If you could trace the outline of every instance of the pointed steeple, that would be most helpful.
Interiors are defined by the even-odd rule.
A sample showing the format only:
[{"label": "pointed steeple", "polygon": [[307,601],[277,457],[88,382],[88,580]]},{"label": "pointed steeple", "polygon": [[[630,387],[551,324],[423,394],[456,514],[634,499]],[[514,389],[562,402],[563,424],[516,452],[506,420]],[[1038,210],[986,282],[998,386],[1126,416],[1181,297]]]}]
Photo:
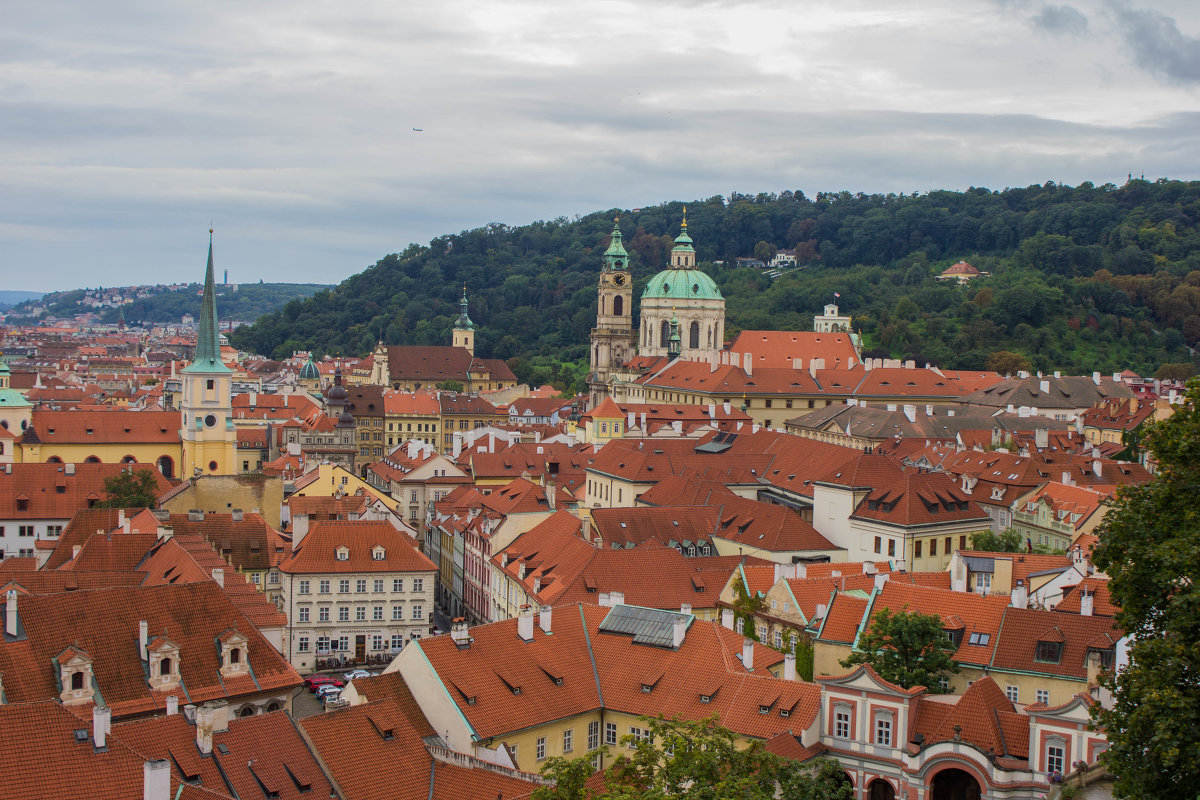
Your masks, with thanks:
[{"label": "pointed steeple", "polygon": [[689,235],[686,216],[687,210],[685,205],[681,226],[681,232],[675,239],[675,244],[672,250],[670,267],[674,269],[693,269],[695,265],[695,251],[693,245],[693,241]]},{"label": "pointed steeple", "polygon": [[232,372],[224,364],[220,355],[220,340],[215,301],[215,286],[212,243],[212,229],[209,229],[210,237],[207,266],[198,329],[195,355],[191,364],[183,370],[187,372],[212,372],[223,373]]},{"label": "pointed steeple", "polygon": [[619,218],[614,218],[614,226],[609,247],[604,254],[604,261],[603,270],[608,271],[626,269],[628,262],[628,255],[623,245],[623,238],[619,226]]},{"label": "pointed steeple", "polygon": [[460,314],[454,325],[456,330],[474,330],[474,324],[470,319],[468,313],[468,301],[466,289],[466,285],[464,283],[462,296],[460,300]]}]

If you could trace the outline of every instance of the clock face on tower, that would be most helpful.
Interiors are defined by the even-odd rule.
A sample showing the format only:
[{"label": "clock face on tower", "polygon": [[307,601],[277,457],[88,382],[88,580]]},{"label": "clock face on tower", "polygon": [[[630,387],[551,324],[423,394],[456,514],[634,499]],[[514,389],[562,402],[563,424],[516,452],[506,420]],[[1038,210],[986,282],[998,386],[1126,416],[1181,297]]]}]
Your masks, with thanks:
[{"label": "clock face on tower", "polygon": [[613,278],[614,283],[619,286],[624,284],[626,279],[623,274],[617,273]]}]

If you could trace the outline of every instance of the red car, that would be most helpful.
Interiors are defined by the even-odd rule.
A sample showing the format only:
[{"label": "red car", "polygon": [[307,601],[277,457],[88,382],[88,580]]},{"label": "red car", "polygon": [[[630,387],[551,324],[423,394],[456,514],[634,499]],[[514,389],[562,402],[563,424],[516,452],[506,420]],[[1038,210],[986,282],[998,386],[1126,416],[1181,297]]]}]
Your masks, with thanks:
[{"label": "red car", "polygon": [[322,686],[332,686],[340,688],[344,686],[344,682],[336,677],[322,674],[315,674],[307,676],[304,680],[305,687],[314,692]]}]

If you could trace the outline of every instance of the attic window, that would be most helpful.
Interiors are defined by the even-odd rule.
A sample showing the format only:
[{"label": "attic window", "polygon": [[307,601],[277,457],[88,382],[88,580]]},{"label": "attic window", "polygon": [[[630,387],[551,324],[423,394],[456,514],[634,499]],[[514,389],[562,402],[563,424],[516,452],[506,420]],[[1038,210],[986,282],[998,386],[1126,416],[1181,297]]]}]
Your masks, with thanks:
[{"label": "attic window", "polygon": [[988,644],[990,640],[990,634],[975,632],[970,635],[969,640],[969,644],[973,645],[984,646]]},{"label": "attic window", "polygon": [[1063,645],[1062,642],[1045,641],[1039,641],[1035,653],[1035,661],[1046,663],[1060,663]]},{"label": "attic window", "polygon": [[349,552],[347,548],[343,546],[338,548],[335,552],[335,556],[336,560],[343,561],[347,561],[349,556]]},{"label": "attic window", "polygon": [[711,695],[702,694],[700,697],[700,701],[703,703],[711,703]]}]

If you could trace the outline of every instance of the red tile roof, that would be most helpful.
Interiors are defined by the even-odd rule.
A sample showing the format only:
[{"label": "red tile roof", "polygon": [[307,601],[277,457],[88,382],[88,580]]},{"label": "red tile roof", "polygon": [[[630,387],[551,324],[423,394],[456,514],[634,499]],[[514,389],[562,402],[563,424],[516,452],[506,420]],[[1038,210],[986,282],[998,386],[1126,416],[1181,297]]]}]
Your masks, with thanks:
[{"label": "red tile roof", "polygon": [[[377,572],[434,572],[438,567],[414,547],[412,541],[386,521],[318,521],[313,523],[293,553],[280,564],[280,570],[285,573],[297,574],[321,572],[354,573]],[[344,560],[336,559],[336,551],[343,546],[348,549],[348,557]],[[373,558],[373,550],[378,546],[384,547],[384,558],[378,559]]]},{"label": "red tile roof", "polygon": [[[940,615],[945,623],[957,625],[961,621],[963,632],[961,642],[953,656],[956,661],[980,666],[988,664],[997,648],[997,637],[1005,610],[1009,602],[1009,596],[982,596],[926,586],[910,585],[889,580],[873,598],[870,613],[872,617],[880,610],[886,608],[894,612],[906,611]],[[988,634],[987,644],[971,644],[972,633]]]},{"label": "red tile roof", "polygon": [[1093,614],[1097,616],[1114,617],[1120,609],[1112,603],[1108,579],[1088,577],[1082,580],[1080,584],[1064,589],[1062,601],[1052,609],[1059,612],[1079,614],[1081,610],[1081,596],[1085,591],[1093,596]]},{"label": "red tile roof", "polygon": [[[1087,678],[1087,656],[1089,648],[1108,650],[1123,636],[1123,632],[1108,616],[1089,616],[1036,609],[1009,607],[1004,615],[996,649],[990,665],[994,669],[1016,670],[1082,679]],[[1061,658],[1055,663],[1036,660],[1038,641],[1062,642]]]},{"label": "red tile roof", "polygon": [[859,363],[857,350],[849,333],[797,331],[741,331],[725,349],[735,353],[750,355],[754,372],[764,368],[793,369],[795,360],[800,360],[799,369],[808,369],[813,359],[823,359],[825,368],[836,368],[853,367]]},{"label": "red tile roof", "polygon": [[35,409],[32,415],[31,427],[36,430],[38,439],[45,444],[75,444],[93,442],[97,444],[138,443],[157,443],[178,445],[181,420],[178,412],[140,412],[116,410],[98,411],[54,411]]},{"label": "red tile roof", "polygon": [[[22,520],[69,519],[78,511],[86,509],[106,499],[105,480],[113,478],[130,467],[138,473],[147,473],[153,476],[155,491],[160,494],[172,489],[172,484],[151,465],[90,463],[69,464],[55,463],[17,463],[0,467],[0,519],[16,521]],[[24,498],[24,509],[17,501],[18,497]]]}]

